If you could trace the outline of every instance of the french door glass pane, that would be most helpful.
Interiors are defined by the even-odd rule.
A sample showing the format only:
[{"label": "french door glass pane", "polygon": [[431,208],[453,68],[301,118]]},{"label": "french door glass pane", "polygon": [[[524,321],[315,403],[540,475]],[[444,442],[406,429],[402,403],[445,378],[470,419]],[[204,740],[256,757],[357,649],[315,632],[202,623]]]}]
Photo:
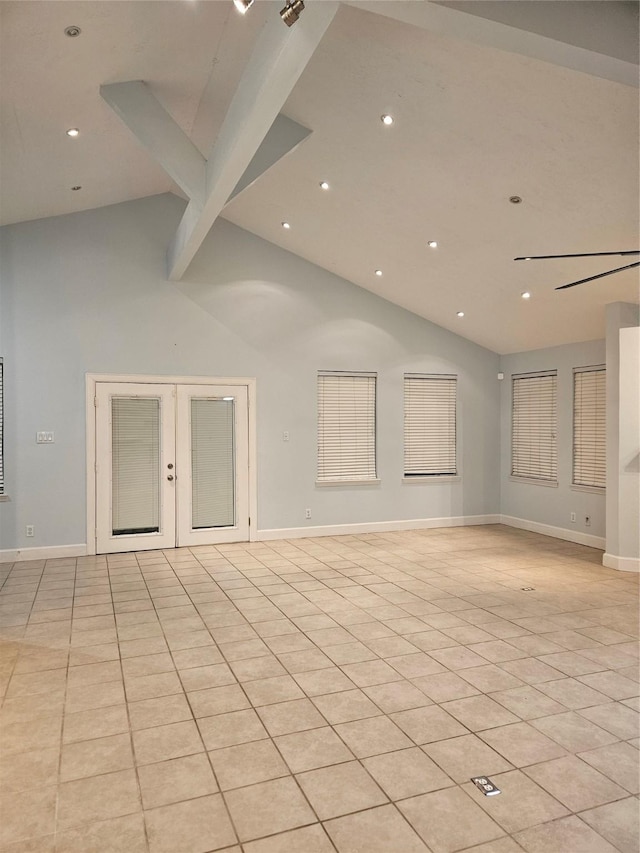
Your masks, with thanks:
[{"label": "french door glass pane", "polygon": [[214,398],[191,398],[191,409],[192,529],[234,526],[235,522],[234,431],[234,401]]},{"label": "french door glass pane", "polygon": [[158,532],[160,515],[160,400],[156,398],[126,397],[113,397],[112,403],[112,535],[125,535]]}]

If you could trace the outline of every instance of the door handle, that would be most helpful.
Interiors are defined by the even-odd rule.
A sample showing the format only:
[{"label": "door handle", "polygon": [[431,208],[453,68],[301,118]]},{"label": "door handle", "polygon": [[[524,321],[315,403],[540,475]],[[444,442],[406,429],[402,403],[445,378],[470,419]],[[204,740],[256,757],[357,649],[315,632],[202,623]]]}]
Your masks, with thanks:
[{"label": "door handle", "polygon": [[174,480],[174,476],[171,474],[170,473],[167,477],[167,480],[172,481]]}]

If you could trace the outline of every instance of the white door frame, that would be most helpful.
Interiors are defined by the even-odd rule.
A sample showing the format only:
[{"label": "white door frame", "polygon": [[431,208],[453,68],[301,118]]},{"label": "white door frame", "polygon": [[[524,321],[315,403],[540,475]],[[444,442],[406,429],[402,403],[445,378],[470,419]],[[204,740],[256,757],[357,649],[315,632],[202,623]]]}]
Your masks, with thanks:
[{"label": "white door frame", "polygon": [[97,554],[96,543],[96,420],[96,386],[97,382],[190,385],[235,385],[246,386],[248,399],[249,437],[249,541],[257,541],[257,445],[256,422],[256,378],[230,377],[106,374],[87,373],[86,378],[86,454],[87,486],[86,498],[87,508],[86,525],[87,556]]}]

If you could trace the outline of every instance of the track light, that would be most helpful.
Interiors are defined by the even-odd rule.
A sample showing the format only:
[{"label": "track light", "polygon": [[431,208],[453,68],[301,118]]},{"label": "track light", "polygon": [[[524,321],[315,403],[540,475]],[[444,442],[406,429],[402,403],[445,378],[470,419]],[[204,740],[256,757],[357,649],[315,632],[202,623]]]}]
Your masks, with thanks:
[{"label": "track light", "polygon": [[253,4],[255,0],[233,0],[234,4],[236,8],[240,13],[244,15]]},{"label": "track light", "polygon": [[305,9],[303,0],[289,0],[284,8],[280,12],[280,16],[287,26],[290,27],[298,20],[301,13]]}]

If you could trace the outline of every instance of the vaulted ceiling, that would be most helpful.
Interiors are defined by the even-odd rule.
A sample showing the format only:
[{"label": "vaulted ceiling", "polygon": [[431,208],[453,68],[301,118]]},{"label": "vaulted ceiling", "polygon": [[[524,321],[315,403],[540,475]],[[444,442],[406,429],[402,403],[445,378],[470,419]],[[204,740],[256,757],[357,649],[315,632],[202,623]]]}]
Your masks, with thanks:
[{"label": "vaulted ceiling", "polygon": [[[1,67],[0,208],[3,224],[79,211],[168,191],[184,193],[101,96],[100,87],[141,79],[193,146],[195,158],[217,158],[227,183],[242,163],[230,142],[236,133],[248,158],[247,127],[259,129],[270,107],[312,132],[262,174],[255,170],[228,203],[220,203],[222,217],[389,300],[493,350],[510,352],[603,337],[606,303],[638,300],[637,268],[558,293],[556,286],[631,262],[633,258],[587,258],[513,263],[515,256],[638,249],[638,156],[637,3],[528,1],[431,3],[426,0],[360,0],[340,5],[318,45],[295,70],[289,85],[266,74],[255,90],[256,54],[284,1],[260,0],[242,18],[229,0],[1,2]],[[282,62],[278,51],[299,50],[329,6],[322,0],[310,0],[296,25],[282,29],[266,65]],[[220,160],[221,141],[226,137],[231,156]],[[82,29],[75,39],[64,34],[70,24]],[[65,135],[72,126],[81,129],[77,139]],[[390,127],[380,122],[383,113],[394,117]]]}]

